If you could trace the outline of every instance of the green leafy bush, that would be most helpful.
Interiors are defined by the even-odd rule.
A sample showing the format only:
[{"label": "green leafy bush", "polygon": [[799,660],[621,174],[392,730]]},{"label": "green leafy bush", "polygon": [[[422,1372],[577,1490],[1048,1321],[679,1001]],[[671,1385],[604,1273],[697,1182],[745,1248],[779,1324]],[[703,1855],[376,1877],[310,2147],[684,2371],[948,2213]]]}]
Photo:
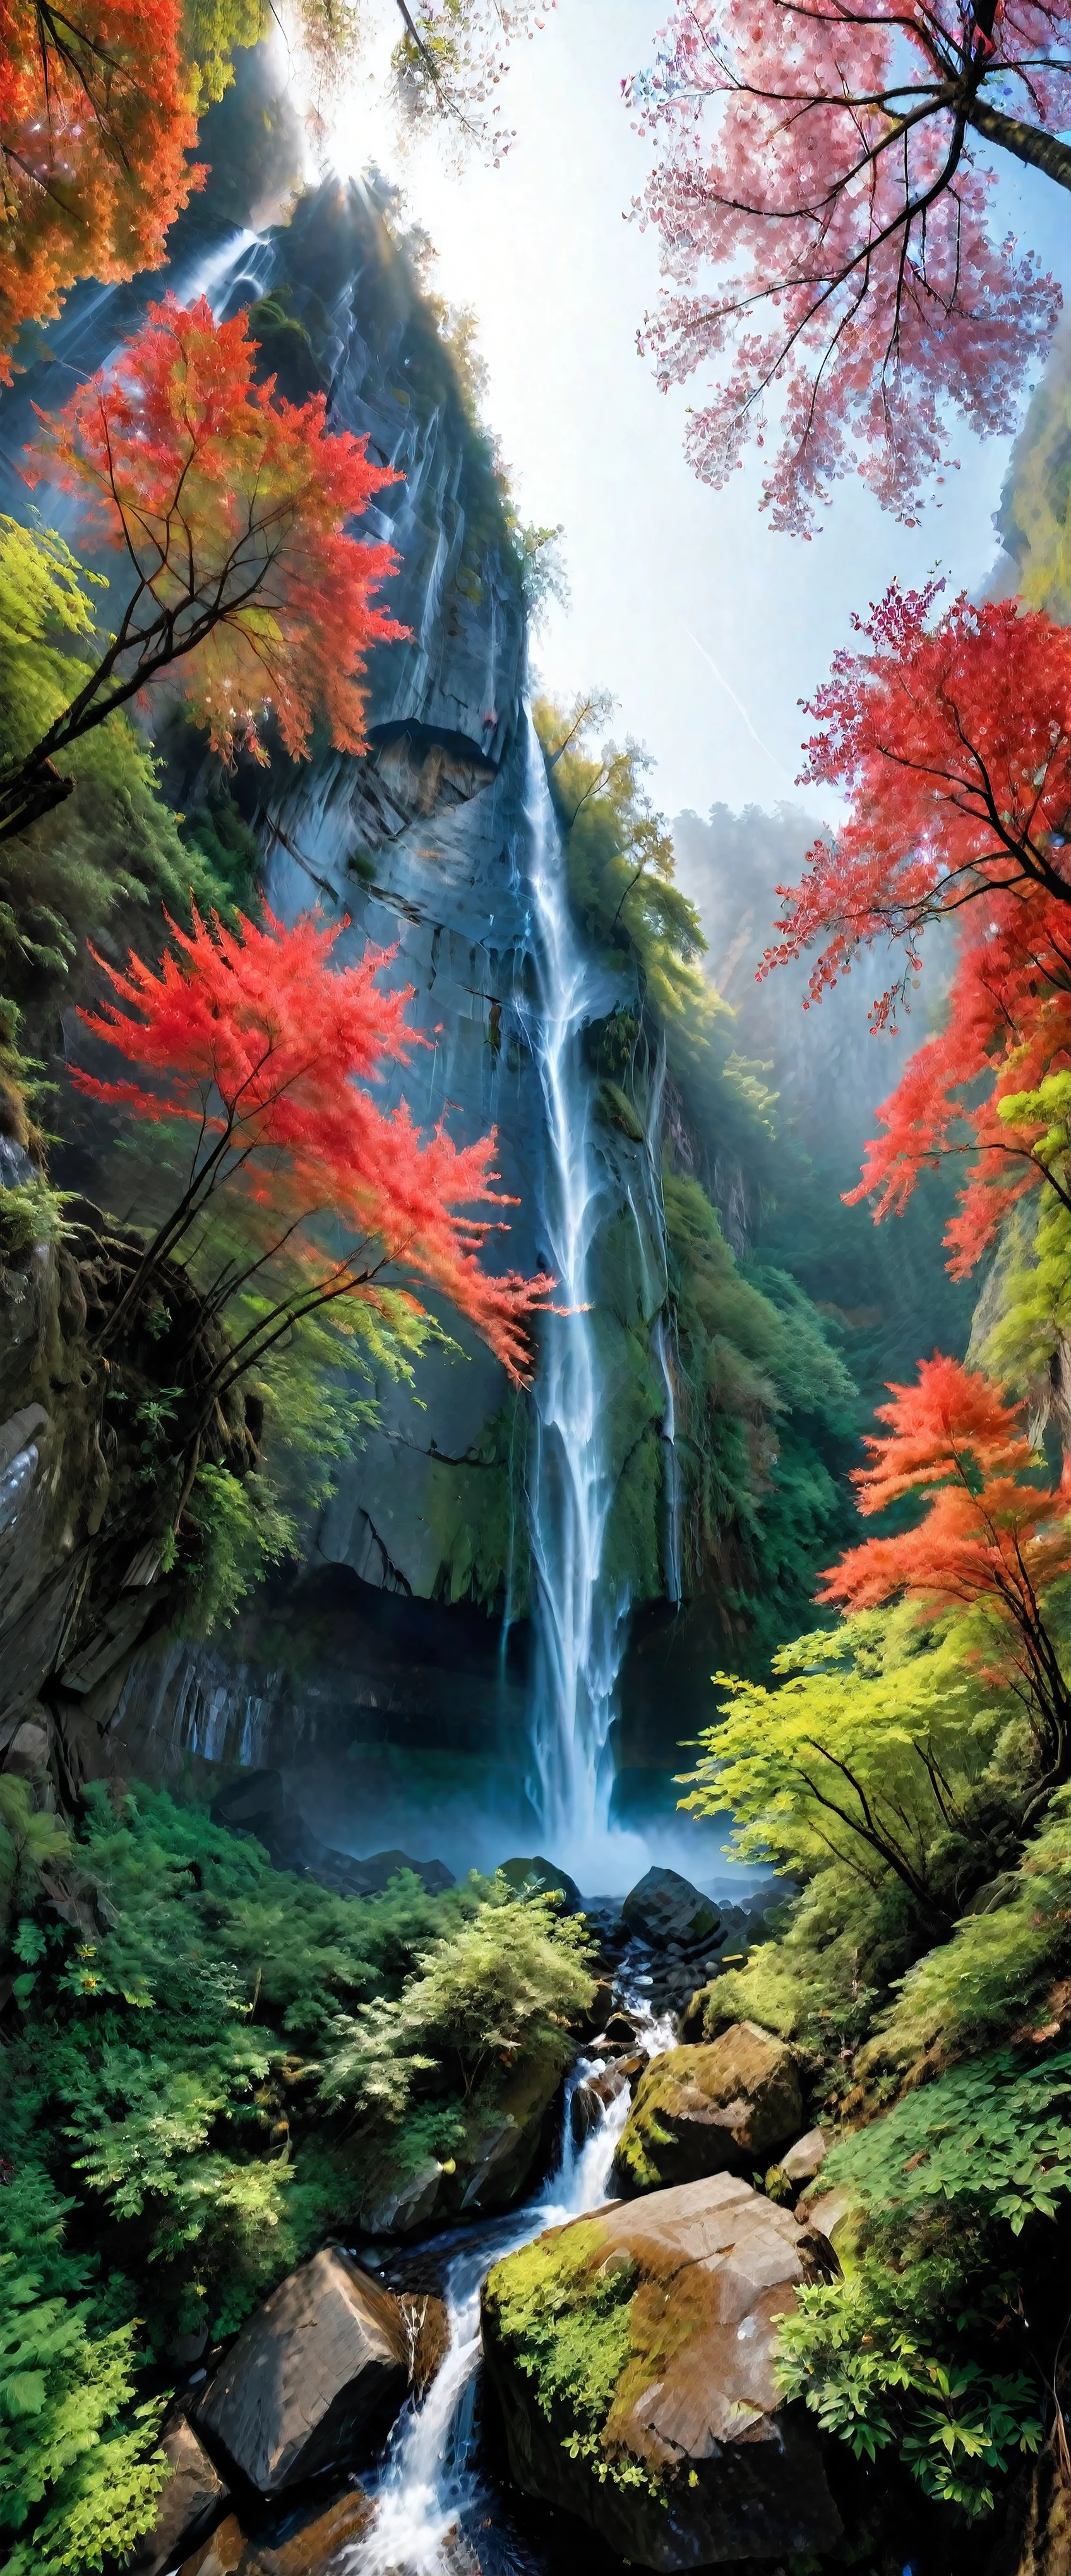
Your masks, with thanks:
[{"label": "green leafy bush", "polygon": [[518,1896],[500,1876],[469,1921],[417,1959],[418,1972],[396,2000],[378,2000],[335,2022],[323,2083],[324,2098],[379,2106],[393,2119],[406,2111],[419,2076],[433,2069],[445,2043],[457,2063],[466,2104],[489,2090],[496,2067],[511,2065],[521,2052],[564,2070],[574,2051],[569,2027],[589,2006],[595,1983],[589,1967],[590,1941],[583,1918],[561,1919],[554,1896]]},{"label": "green leafy bush", "polygon": [[903,2279],[888,2265],[864,2264],[847,2282],[801,2288],[795,2313],[781,2321],[776,2375],[786,2398],[804,2401],[824,2431],[848,2443],[856,2457],[872,2459],[892,2446],[928,2495],[976,2517],[993,2509],[996,2478],[1006,2474],[1019,2454],[1037,2452],[1045,2433],[1035,2377],[985,2368],[966,2349],[980,2322],[975,2313],[960,2312],[960,2350],[934,2349],[927,2336],[926,2303],[917,2263]]},{"label": "green leafy bush", "polygon": [[[152,2454],[160,2409],[140,2392],[147,2359],[159,2378],[178,2339],[232,2334],[258,2298],[332,2232],[348,2233],[390,2118],[393,2155],[406,2159],[462,2141],[471,2102],[492,2103],[517,2061],[551,2052],[561,2066],[572,2050],[565,2021],[585,2008],[592,1992],[583,1924],[561,1921],[550,1904],[477,1879],[432,1897],[410,1872],[373,1899],[344,1898],[272,1867],[262,1849],[161,1792],[137,1791],[116,1803],[94,1786],[73,1832],[35,1802],[27,1783],[0,1778],[0,1972],[8,1971],[11,2007],[0,2052],[0,2347],[0,2512],[18,2537],[12,2569],[83,2576],[125,2553],[149,2522],[161,2471]],[[363,2051],[360,2082],[339,2069],[340,2036]],[[432,2072],[433,2105],[408,2097],[414,2072]]]},{"label": "green leafy bush", "polygon": [[61,2569],[97,2570],[108,2560],[124,2557],[154,2519],[156,2498],[168,2472],[155,2444],[163,2403],[136,2401],[134,2326],[105,2326],[100,2299],[90,2288],[96,2269],[90,2257],[70,2254],[64,2244],[64,2230],[75,2204],[61,2199],[39,2166],[11,2173],[0,2195],[0,2532],[7,2533],[6,2576],[60,2576]]}]

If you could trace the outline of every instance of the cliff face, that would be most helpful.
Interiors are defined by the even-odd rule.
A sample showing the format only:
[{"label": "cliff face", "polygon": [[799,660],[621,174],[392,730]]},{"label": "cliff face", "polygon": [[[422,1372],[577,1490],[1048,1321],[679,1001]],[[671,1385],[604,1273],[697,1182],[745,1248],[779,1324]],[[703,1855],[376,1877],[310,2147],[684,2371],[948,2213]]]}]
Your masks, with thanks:
[{"label": "cliff face", "polygon": [[[524,708],[527,637],[521,558],[494,465],[436,314],[378,212],[358,190],[328,186],[302,201],[291,223],[258,240],[231,234],[175,268],[178,288],[209,283],[218,312],[253,304],[264,367],[295,400],[322,386],[333,422],[361,434],[400,478],[369,523],[400,557],[388,602],[412,640],[380,649],[370,671],[367,756],[359,760],[316,745],[310,763],[239,773],[236,794],[263,847],[266,899],[287,920],[316,900],[340,927],[340,960],[374,945],[390,952],[389,979],[412,987],[413,1060],[396,1084],[424,1127],[444,1116],[458,1142],[498,1129],[502,1188],[519,1202],[489,1256],[514,1269],[548,1265],[548,1136],[531,887],[533,758]],[[164,1639],[113,1662],[95,1717],[112,1753],[140,1769],[200,1752],[214,1759],[276,1759],[301,1741],[336,1769],[345,1754],[380,1767],[380,1811],[390,1811],[389,1765],[423,1744],[483,1768],[505,1739],[511,1746],[517,1804],[527,1694],[528,1498],[531,1403],[454,1318],[442,1317],[453,1346],[428,1353],[413,1392],[382,1386],[380,1424],[338,1474],[335,1500],[305,1535],[305,1564],[280,1597],[254,1606],[237,1631],[207,1648]],[[650,1360],[650,1327],[666,1296],[655,1154],[596,1115],[592,1139],[599,1182],[592,1257],[615,1489],[609,1540],[627,1580],[657,1521],[664,1386]],[[206,778],[200,749],[174,730],[162,736],[167,790],[183,808],[195,802]],[[91,313],[78,322],[80,365],[100,364],[115,336],[114,302],[102,300],[96,346]],[[62,1645],[26,1684],[62,1694]],[[590,1011],[610,1010],[618,996],[592,960]],[[478,1608],[519,1620],[508,1647]]]}]

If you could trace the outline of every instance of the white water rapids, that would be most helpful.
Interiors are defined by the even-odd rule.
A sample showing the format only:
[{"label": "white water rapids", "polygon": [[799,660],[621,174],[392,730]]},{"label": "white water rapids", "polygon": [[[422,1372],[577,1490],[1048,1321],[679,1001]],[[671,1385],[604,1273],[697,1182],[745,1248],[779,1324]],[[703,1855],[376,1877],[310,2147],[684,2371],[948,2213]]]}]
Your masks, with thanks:
[{"label": "white water rapids", "polygon": [[[602,2061],[581,2059],[566,2088],[561,2155],[537,2199],[504,2218],[496,2229],[480,2227],[478,2244],[460,2249],[448,2263],[443,2290],[450,2336],[446,2355],[424,2399],[406,2406],[395,2428],[378,2481],[367,2480],[375,2495],[376,2513],[371,2531],[338,2559],[341,2576],[479,2576],[479,2558],[465,2538],[487,2515],[488,2501],[474,2457],[474,2419],[480,2357],[480,2289],[491,2265],[548,2229],[602,2205],[610,2198],[614,2151],[628,2115],[631,2091],[625,2085],[602,2119],[578,2148],[572,2134],[571,2101],[576,2085],[601,2067]],[[672,2044],[672,2026],[651,2020],[639,2033],[639,2043],[652,2055]]]}]

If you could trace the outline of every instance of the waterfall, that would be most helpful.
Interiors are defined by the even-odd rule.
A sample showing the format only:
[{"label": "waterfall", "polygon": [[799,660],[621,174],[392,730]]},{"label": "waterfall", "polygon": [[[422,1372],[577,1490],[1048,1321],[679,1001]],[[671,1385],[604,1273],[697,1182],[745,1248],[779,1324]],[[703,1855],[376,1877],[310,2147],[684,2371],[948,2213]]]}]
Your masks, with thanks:
[{"label": "waterfall", "polygon": [[681,1533],[683,1498],[681,1468],[676,1445],[675,1398],[664,1317],[660,1312],[652,1329],[651,1346],[663,1383],[665,1398],[661,1435],[664,1452],[663,1477],[663,1566],[666,1596],[678,1608],[682,1599],[681,1564]]},{"label": "waterfall", "polygon": [[607,1580],[603,1560],[612,1489],[592,1259],[595,1236],[607,1206],[605,1173],[592,1131],[593,1079],[583,1057],[583,1032],[600,1007],[600,973],[583,952],[570,913],[563,853],[538,740],[530,718],[526,803],[536,996],[527,1031],[540,1074],[547,1144],[538,1202],[546,1257],[558,1283],[557,1299],[569,1312],[546,1318],[534,1402],[534,1433],[529,1492],[536,1646],[530,1794],[553,1856],[592,1885],[592,1858],[607,1830],[610,1789],[608,1739],[623,1644],[627,1597]]},{"label": "waterfall", "polygon": [[[375,2491],[374,2526],[340,2561],[346,2576],[467,2576],[480,2565],[466,2544],[466,2528],[477,2530],[490,2510],[476,2455],[475,2414],[480,2358],[480,2289],[490,2266],[548,2229],[603,2205],[612,2197],[612,2160],[630,2108],[631,2092],[626,2084],[581,2145],[573,2139],[570,2100],[577,2084],[601,2069],[603,2060],[581,2060],[566,2089],[561,2157],[538,2198],[491,2228],[480,2228],[478,2243],[457,2252],[448,2264],[443,2287],[449,2334],[447,2353],[425,2398],[405,2408],[395,2428]],[[647,2015],[637,2039],[652,2056],[671,2042],[665,2026]]]}]

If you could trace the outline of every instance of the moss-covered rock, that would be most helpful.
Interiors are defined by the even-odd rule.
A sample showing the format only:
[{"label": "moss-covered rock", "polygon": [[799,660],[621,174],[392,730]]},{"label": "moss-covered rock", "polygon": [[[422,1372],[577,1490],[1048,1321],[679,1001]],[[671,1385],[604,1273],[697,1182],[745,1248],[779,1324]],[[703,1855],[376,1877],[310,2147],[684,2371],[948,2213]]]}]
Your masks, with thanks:
[{"label": "moss-covered rock", "polygon": [[790,2047],[753,2023],[737,2023],[711,2044],[674,2048],[657,2057],[638,2087],[630,2117],[617,2150],[616,2171],[625,2190],[648,2191],[728,2171],[748,2175],[765,2168],[802,2128],[802,2099],[795,2056]]},{"label": "moss-covered rock", "polygon": [[834,2275],[837,2266],[825,2241],[742,2182],[723,2175],[556,2228],[492,2268],[483,2291],[483,2333],[487,2373],[503,2415],[512,2474],[526,2492],[578,2515],[631,2562],[665,2571],[832,2546],[840,2532],[816,2442],[806,2423],[781,2405],[772,2370],[777,2318],[795,2305],[795,2285]]}]

